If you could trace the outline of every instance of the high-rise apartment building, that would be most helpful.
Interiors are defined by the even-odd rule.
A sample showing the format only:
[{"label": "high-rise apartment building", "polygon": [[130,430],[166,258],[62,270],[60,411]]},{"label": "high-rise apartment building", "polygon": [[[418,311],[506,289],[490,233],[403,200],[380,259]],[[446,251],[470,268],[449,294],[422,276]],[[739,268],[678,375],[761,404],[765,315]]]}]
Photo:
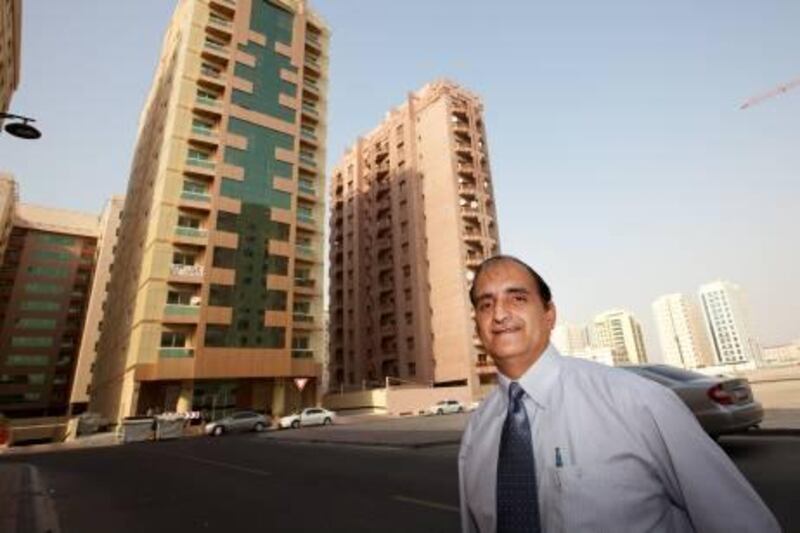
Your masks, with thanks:
[{"label": "high-rise apartment building", "polygon": [[123,196],[115,196],[108,201],[100,217],[98,229],[99,232],[95,256],[95,267],[82,335],[76,369],[70,396],[70,413],[74,416],[85,411],[88,405],[93,368],[96,358],[98,341],[103,322],[103,317],[107,302],[107,293],[114,254],[117,244],[124,200]]},{"label": "high-rise apartment building", "polygon": [[481,384],[492,384],[495,373],[475,334],[468,291],[474,272],[483,259],[499,252],[499,240],[481,99],[452,82],[438,80],[409,95],[407,102],[390,111],[383,122],[349,148],[334,168],[330,185],[331,218],[330,223],[330,375],[332,391],[382,384],[390,377],[426,384],[469,385],[476,394]]},{"label": "high-rise apartment building", "polygon": [[676,293],[662,296],[655,300],[652,306],[658,330],[660,344],[664,363],[684,368],[691,369],[714,365],[707,336],[702,324],[698,308],[682,294]]},{"label": "high-rise apartment building", "polygon": [[21,30],[21,0],[0,0],[0,112],[8,111],[12,96],[19,83],[20,73]]},{"label": "high-rise apartment building", "polygon": [[760,363],[758,343],[752,335],[741,289],[738,285],[727,281],[718,280],[701,286],[699,290],[699,294],[706,328],[712,345],[716,364]]},{"label": "high-rise apartment building", "polygon": [[11,418],[60,417],[68,414],[70,388],[72,384],[93,270],[98,228],[97,216],[57,209],[20,204],[15,209],[12,229],[0,271],[0,412]]},{"label": "high-rise apartment building", "polygon": [[586,327],[564,322],[557,325],[553,328],[551,335],[551,343],[563,354],[573,355],[584,352],[589,346],[589,342]]},{"label": "high-rise apartment building", "polygon": [[597,347],[613,349],[614,365],[625,364],[639,364],[647,362],[647,359],[641,326],[631,313],[623,310],[610,310],[595,316],[592,327],[592,344]]},{"label": "high-rise apartment building", "polygon": [[[201,410],[216,418],[233,408],[246,407],[279,412],[315,401],[322,356],[322,267],[324,199],[321,193],[324,177],[327,76],[329,29],[303,0],[180,0],[165,36],[157,71],[142,114],[108,295],[115,304],[106,307],[93,376],[90,408],[114,420],[150,410]],[[292,378],[310,379],[300,395]]]}]

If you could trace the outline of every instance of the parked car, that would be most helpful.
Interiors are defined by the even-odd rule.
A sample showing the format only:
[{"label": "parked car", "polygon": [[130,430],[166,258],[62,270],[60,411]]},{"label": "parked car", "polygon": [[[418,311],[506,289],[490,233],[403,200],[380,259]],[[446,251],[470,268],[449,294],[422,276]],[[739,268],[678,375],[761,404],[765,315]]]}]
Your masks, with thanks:
[{"label": "parked car", "polygon": [[205,425],[205,433],[208,435],[219,436],[225,433],[229,433],[249,431],[261,432],[271,425],[271,421],[266,415],[253,411],[239,411],[217,420],[210,422]]},{"label": "parked car", "polygon": [[705,431],[713,437],[729,433],[740,432],[759,425],[763,419],[764,413],[762,405],[754,399],[748,380],[744,378],[733,378],[721,376],[710,376],[664,364],[626,365],[621,368],[663,385],[673,390],[694,414]]},{"label": "parked car", "polygon": [[428,413],[438,415],[454,413],[460,413],[466,410],[463,404],[457,400],[448,399],[440,401],[428,408]]},{"label": "parked car", "polygon": [[330,425],[335,421],[336,415],[334,412],[323,408],[315,407],[313,408],[305,408],[300,412],[285,416],[280,419],[279,424],[280,428],[298,428],[302,426],[325,425]]}]

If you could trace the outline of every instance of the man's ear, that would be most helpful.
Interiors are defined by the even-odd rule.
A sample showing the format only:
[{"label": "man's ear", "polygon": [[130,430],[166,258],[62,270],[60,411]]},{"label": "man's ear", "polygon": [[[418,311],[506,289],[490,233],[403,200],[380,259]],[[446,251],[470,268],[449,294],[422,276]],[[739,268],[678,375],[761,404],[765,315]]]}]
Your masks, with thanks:
[{"label": "man's ear", "polygon": [[548,327],[551,331],[553,329],[556,322],[557,316],[557,310],[555,304],[551,301],[548,308],[545,313],[545,318],[547,322]]}]

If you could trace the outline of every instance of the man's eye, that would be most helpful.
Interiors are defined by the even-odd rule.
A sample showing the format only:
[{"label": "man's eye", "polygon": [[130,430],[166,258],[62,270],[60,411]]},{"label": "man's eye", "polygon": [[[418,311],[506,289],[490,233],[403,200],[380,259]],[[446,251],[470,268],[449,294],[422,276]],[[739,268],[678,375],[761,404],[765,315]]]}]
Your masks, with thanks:
[{"label": "man's eye", "polygon": [[517,302],[523,303],[527,301],[527,297],[524,295],[515,295],[514,297],[514,301]]},{"label": "man's eye", "polygon": [[478,305],[478,309],[481,311],[484,311],[489,309],[491,305],[489,302],[483,302]]}]

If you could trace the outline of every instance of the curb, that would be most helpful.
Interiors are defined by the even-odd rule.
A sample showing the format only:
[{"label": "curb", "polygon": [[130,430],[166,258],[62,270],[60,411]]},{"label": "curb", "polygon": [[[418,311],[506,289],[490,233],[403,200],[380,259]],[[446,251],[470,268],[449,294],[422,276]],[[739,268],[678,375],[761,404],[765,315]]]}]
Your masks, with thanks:
[{"label": "curb", "polygon": [[383,448],[420,449],[442,446],[456,445],[460,444],[461,439],[451,440],[446,440],[428,441],[409,443],[383,442],[371,442],[360,440],[337,440],[306,438],[291,438],[265,437],[274,442],[287,443],[314,444],[324,444],[338,446],[378,447]]}]

